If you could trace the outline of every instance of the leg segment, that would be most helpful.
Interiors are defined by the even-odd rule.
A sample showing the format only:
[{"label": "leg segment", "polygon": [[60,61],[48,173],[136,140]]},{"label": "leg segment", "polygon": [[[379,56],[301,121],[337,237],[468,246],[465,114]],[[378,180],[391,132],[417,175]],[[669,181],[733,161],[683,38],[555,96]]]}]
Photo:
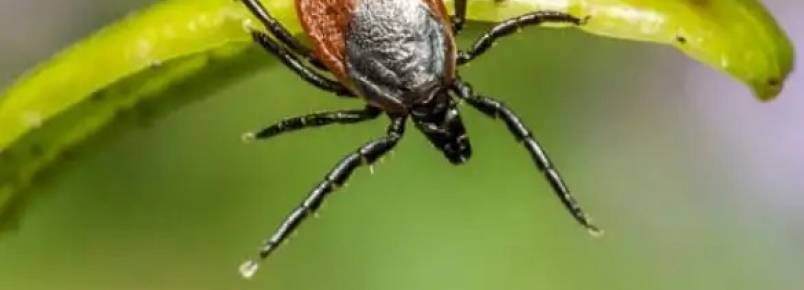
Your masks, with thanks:
[{"label": "leg segment", "polygon": [[252,31],[252,38],[269,52],[277,57],[287,66],[308,82],[321,89],[332,92],[340,96],[346,96],[353,97],[354,95],[345,87],[339,83],[326,77],[307,67],[294,55],[280,45],[268,35],[258,31]]},{"label": "leg segment", "polygon": [[470,51],[466,52],[460,52],[458,58],[458,64],[463,64],[467,63],[486,52],[496,40],[502,37],[507,36],[516,31],[530,25],[539,25],[543,23],[568,23],[576,25],[580,25],[584,23],[581,19],[565,13],[552,11],[537,11],[507,20],[496,25],[478,39],[475,43]]},{"label": "leg segment", "polygon": [[531,132],[523,123],[517,115],[502,103],[491,98],[475,95],[469,85],[460,81],[456,81],[453,91],[461,98],[465,100],[472,106],[483,113],[495,119],[500,118],[505,122],[508,128],[518,141],[522,143],[528,151],[536,165],[548,181],[558,197],[573,217],[593,235],[601,235],[602,231],[590,222],[588,217],[572,195],[562,179],[559,173]]},{"label": "leg segment", "polygon": [[360,110],[349,110],[325,112],[315,113],[299,117],[291,118],[283,120],[275,124],[261,130],[255,133],[247,133],[245,137],[249,140],[256,140],[267,139],[283,133],[299,130],[307,128],[324,126],[336,123],[341,124],[351,124],[374,119],[381,114],[381,110],[368,106],[364,109]]},{"label": "leg segment", "polygon": [[466,0],[455,0],[454,5],[455,15],[452,17],[453,31],[456,35],[461,31],[465,23],[466,17],[467,5]]},{"label": "leg segment", "polygon": [[259,252],[259,259],[249,261],[242,265],[240,269],[242,275],[249,279],[256,271],[260,262],[264,260],[285,241],[288,236],[305,220],[318,209],[329,195],[344,184],[356,168],[372,164],[392,149],[403,136],[406,118],[402,117],[393,119],[385,137],[370,142],[362,146],[355,152],[345,157],[312,191],[308,196],[285,220],[270,238],[264,243]]},{"label": "leg segment", "polygon": [[313,58],[309,48],[303,45],[271,15],[263,5],[257,0],[240,0],[260,21],[272,35],[289,49],[295,53],[303,57],[317,68],[321,69],[325,69],[322,65]]}]

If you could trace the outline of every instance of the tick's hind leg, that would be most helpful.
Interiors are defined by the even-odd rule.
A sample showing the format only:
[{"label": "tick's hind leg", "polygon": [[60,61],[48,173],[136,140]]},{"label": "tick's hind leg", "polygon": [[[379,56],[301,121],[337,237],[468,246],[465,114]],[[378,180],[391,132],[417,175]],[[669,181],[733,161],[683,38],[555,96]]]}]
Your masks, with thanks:
[{"label": "tick's hind leg", "polygon": [[320,74],[313,69],[308,67],[295,55],[282,46],[269,36],[264,33],[257,31],[252,31],[251,33],[254,40],[269,52],[279,58],[284,64],[295,72],[306,81],[319,88],[336,94],[340,96],[354,97],[353,93],[340,83]]},{"label": "tick's hind leg", "polygon": [[372,164],[395,147],[404,134],[405,118],[394,118],[385,137],[370,142],[362,146],[355,152],[350,154],[337,164],[324,179],[317,185],[303,202],[294,210],[290,213],[282,224],[264,244],[258,254],[258,259],[249,261],[241,266],[240,271],[244,277],[249,278],[255,273],[260,262],[264,260],[285,241],[288,236],[295,230],[312,214],[317,211],[327,197],[334,191],[343,186],[355,169],[359,167]]},{"label": "tick's hind leg", "polygon": [[266,28],[270,33],[286,47],[298,55],[304,57],[306,61],[312,64],[319,69],[325,70],[327,69],[314,58],[313,58],[310,49],[303,45],[286,29],[276,20],[258,0],[240,0]]},{"label": "tick's hind leg", "polygon": [[574,218],[594,236],[602,235],[602,231],[593,224],[572,195],[562,179],[559,173],[531,132],[515,113],[499,101],[486,97],[475,95],[469,85],[460,81],[456,81],[453,90],[457,95],[473,107],[487,115],[495,119],[500,118],[505,122],[508,128],[517,140],[523,144],[530,154],[532,159],[548,181],[558,197]]},{"label": "tick's hind leg", "polygon": [[469,62],[486,52],[492,45],[497,40],[527,26],[534,25],[539,25],[545,23],[565,23],[577,25],[581,25],[584,21],[572,15],[560,12],[552,11],[538,11],[527,14],[504,21],[498,24],[485,33],[477,40],[469,51],[463,51],[459,52],[458,60],[458,64],[464,64]]},{"label": "tick's hind leg", "polygon": [[285,119],[254,133],[247,133],[243,136],[246,141],[267,139],[283,133],[309,128],[318,127],[334,124],[351,124],[374,119],[381,114],[381,110],[373,107],[368,106],[364,109],[360,110],[348,110],[324,112],[315,113],[298,117]]}]

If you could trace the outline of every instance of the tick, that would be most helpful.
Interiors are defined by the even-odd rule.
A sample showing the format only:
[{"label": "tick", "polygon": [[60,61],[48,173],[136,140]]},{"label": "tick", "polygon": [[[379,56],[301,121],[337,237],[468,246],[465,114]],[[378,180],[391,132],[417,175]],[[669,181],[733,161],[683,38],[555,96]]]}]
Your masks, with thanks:
[{"label": "tick", "polygon": [[557,196],[576,220],[594,235],[601,231],[593,225],[573,197],[556,169],[531,132],[514,112],[498,100],[476,94],[470,85],[459,78],[457,69],[487,51],[496,40],[527,26],[551,22],[580,25],[586,21],[565,13],[550,11],[537,11],[501,22],[480,37],[469,50],[461,51],[456,47],[455,38],[464,25],[467,8],[466,0],[456,0],[454,5],[455,15],[450,17],[442,0],[294,0],[304,32],[312,44],[312,49],[304,46],[276,21],[258,0],[241,0],[266,28],[267,33],[255,30],[250,31],[254,40],[310,84],[341,97],[361,99],[366,103],[365,108],[317,113],[283,120],[262,130],[245,135],[247,139],[259,140],[302,129],[337,124],[351,124],[375,119],[384,114],[390,119],[386,134],[361,146],[343,158],[291,213],[262,246],[256,259],[244,263],[240,269],[243,276],[252,277],[260,263],[278,248],[294,230],[316,211],[331,193],[341,187],[358,167],[369,166],[393,149],[403,136],[408,118],[451,163],[457,165],[465,163],[471,156],[471,146],[459,113],[458,103],[463,101],[489,117],[502,120],[516,139],[530,155],[536,166],[549,182]]}]

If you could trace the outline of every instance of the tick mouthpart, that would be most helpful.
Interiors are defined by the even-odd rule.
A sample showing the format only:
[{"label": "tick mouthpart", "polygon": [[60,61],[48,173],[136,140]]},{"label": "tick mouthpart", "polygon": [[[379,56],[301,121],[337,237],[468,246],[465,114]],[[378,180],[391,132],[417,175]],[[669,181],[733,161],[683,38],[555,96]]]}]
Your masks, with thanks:
[{"label": "tick mouthpart", "polygon": [[452,142],[447,143],[443,146],[442,150],[447,158],[451,163],[455,165],[459,165],[463,164],[468,161],[471,156],[472,152],[471,146],[467,137],[464,135],[458,137]]}]

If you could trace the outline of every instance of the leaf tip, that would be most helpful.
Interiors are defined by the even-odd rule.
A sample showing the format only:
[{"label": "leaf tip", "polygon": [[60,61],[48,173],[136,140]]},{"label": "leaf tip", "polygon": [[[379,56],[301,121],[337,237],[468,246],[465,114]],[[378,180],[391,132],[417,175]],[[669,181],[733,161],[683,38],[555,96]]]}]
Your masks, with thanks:
[{"label": "leaf tip", "polygon": [[753,91],[758,100],[764,102],[769,102],[775,100],[782,91],[784,87],[784,78],[771,78],[764,81],[757,82],[752,85]]}]

